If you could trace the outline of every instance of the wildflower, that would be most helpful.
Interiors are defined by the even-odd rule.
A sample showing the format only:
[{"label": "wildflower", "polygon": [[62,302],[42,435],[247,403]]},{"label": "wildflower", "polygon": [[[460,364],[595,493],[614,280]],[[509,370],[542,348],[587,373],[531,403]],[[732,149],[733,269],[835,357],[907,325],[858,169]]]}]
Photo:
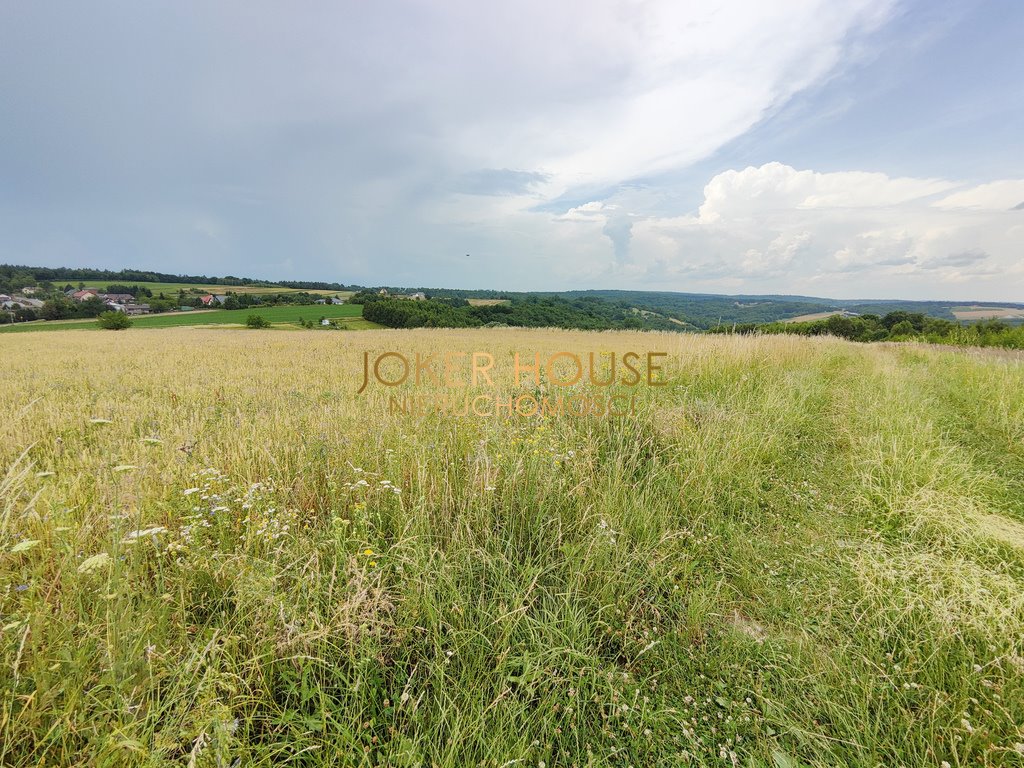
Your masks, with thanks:
[{"label": "wildflower", "polygon": [[102,567],[111,559],[108,553],[102,552],[88,558],[79,565],[78,570],[79,573],[87,573]]},{"label": "wildflower", "polygon": [[123,539],[123,543],[132,543],[137,540],[149,536],[155,537],[158,534],[166,532],[166,528],[162,526],[155,526],[149,528],[133,531],[127,534]]},{"label": "wildflower", "polygon": [[200,491],[200,489],[198,488],[188,488],[190,489],[185,489],[182,493],[182,495],[187,496],[194,494]]},{"label": "wildflower", "polygon": [[370,567],[376,567],[377,565],[377,561],[373,560],[375,561],[370,561],[369,564]]},{"label": "wildflower", "polygon": [[374,553],[372,549],[366,548],[363,553],[366,556],[372,556]]}]

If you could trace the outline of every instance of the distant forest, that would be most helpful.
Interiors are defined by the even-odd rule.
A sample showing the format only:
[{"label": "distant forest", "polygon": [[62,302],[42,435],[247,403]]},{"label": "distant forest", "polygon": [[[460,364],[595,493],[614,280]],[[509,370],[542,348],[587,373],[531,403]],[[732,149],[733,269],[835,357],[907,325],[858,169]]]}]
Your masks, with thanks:
[{"label": "distant forest", "polygon": [[350,302],[363,304],[363,318],[393,328],[445,327],[449,328],[472,327],[552,327],[591,330],[625,329],[677,331],[694,329],[681,322],[635,307],[626,302],[609,302],[597,298],[567,299],[555,296],[515,296],[506,304],[471,306],[465,298],[453,296],[436,297],[423,301],[379,295],[372,292],[363,292],[351,297]]},{"label": "distant forest", "polygon": [[351,290],[344,285],[339,283],[307,281],[269,281],[233,276],[215,277],[184,275],[129,269],[115,271],[86,268],[59,267],[55,268],[18,265],[0,264],[0,290],[5,292],[41,282],[64,283],[85,280],[104,280],[120,283],[153,282],[232,286],[282,287],[310,290]]}]

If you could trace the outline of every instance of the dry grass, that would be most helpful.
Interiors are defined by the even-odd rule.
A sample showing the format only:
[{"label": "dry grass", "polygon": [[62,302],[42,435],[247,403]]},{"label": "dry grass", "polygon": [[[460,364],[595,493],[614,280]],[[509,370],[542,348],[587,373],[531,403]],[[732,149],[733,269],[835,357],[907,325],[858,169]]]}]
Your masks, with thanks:
[{"label": "dry grass", "polygon": [[[184,328],[114,334],[61,332],[1,336],[0,424],[0,765],[443,765],[1021,765],[1024,736],[1024,370],[1018,362],[923,348],[856,345],[828,339],[498,329],[290,333]],[[357,395],[364,351],[487,352],[500,364],[519,353],[668,351],[669,386],[643,392],[631,418],[495,419],[389,415],[384,394]]]}]

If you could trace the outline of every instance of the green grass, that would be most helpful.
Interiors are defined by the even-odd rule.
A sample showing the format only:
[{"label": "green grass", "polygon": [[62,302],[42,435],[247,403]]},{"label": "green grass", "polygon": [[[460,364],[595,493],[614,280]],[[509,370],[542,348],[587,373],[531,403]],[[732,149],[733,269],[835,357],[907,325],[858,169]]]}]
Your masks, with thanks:
[{"label": "green grass", "polygon": [[[0,476],[0,692],[0,765],[376,766],[1024,766],[1024,488],[1020,483],[1024,431],[1024,367],[1017,361],[905,347],[856,345],[827,339],[677,337],[672,334],[427,331],[354,334],[344,354],[331,335],[194,332],[71,335],[2,339],[8,367],[0,388],[0,418],[8,427]],[[543,338],[555,349],[666,348],[674,355],[670,385],[648,396],[632,419],[497,420],[391,416],[352,394],[363,350],[535,349]],[[166,527],[131,542],[132,530]]]},{"label": "green grass", "polygon": [[[344,326],[357,329],[380,326],[361,319],[362,305],[290,305],[232,310],[178,312],[134,317],[132,328],[165,328],[206,325],[243,324],[250,313],[265,317],[273,324],[295,324],[300,318],[317,322],[321,317],[344,319]],[[39,321],[0,326],[0,333],[11,333],[43,331],[82,330],[100,330],[95,320],[69,320],[65,321]]]},{"label": "green grass", "polygon": [[[109,284],[120,284],[137,285],[147,288],[157,295],[162,292],[170,297],[177,294],[181,290],[191,293],[195,291],[201,291],[205,293],[222,294],[229,292],[262,294],[273,293],[291,293],[305,290],[276,286],[233,286],[210,284],[206,285],[189,283],[95,280],[84,280],[82,281],[68,281],[77,288],[80,282],[87,288],[106,289]],[[331,291],[309,290],[309,293],[346,296],[351,295],[352,291]]]}]

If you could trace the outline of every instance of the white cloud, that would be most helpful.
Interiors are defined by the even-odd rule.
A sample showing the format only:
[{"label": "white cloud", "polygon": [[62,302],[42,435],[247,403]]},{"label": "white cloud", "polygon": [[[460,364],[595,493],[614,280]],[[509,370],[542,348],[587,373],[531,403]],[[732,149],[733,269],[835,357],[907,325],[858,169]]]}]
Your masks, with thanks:
[{"label": "white cloud", "polygon": [[951,209],[958,208],[999,211],[1024,208],[1024,180],[1001,180],[984,184],[955,193],[935,202],[936,207]]},{"label": "white cloud", "polygon": [[[979,298],[1020,299],[1024,286],[1020,257],[1022,242],[1021,213],[1002,206],[936,206],[932,196],[964,185],[939,179],[890,178],[880,173],[800,171],[776,162],[759,167],[721,173],[706,184],[704,201],[695,215],[668,218],[646,217],[633,227],[630,279],[656,279],[676,288],[697,283],[704,289],[741,289],[751,291],[817,292],[835,296],[913,296],[938,282],[956,283],[973,282]],[[961,191],[943,199],[993,200],[987,188],[1019,190],[1022,181],[1010,180]]]},{"label": "white cloud", "polygon": [[[30,3],[1,10],[0,47],[13,78],[0,79],[0,99],[8,108],[0,159],[11,194],[0,200],[1,258],[54,264],[72,258],[82,265],[331,280],[535,289],[614,285],[684,290],[804,291],[841,295],[926,295],[942,283],[979,289],[976,298],[1021,298],[1023,227],[1024,180],[1005,180],[968,188],[956,181],[861,172],[823,173],[775,163],[718,174],[708,181],[698,210],[666,218],[659,195],[688,194],[665,181],[656,191],[594,192],[686,167],[715,153],[784,106],[795,94],[842,73],[891,15],[895,0],[679,3],[674,0],[492,3],[475,0],[401,0],[393,4],[322,4],[301,15],[269,4],[175,4],[159,9],[101,1],[55,15]],[[581,203],[556,213],[538,211],[564,197]]]}]

